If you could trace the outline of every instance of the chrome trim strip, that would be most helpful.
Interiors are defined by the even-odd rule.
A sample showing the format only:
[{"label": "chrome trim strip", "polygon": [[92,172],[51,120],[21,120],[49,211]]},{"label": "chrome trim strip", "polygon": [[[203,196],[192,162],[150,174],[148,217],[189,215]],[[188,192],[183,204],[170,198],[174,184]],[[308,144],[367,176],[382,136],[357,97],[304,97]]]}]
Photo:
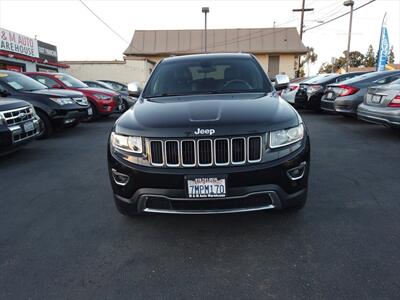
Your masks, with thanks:
[{"label": "chrome trim strip", "polygon": [[[244,164],[246,161],[246,153],[247,155],[246,147],[247,143],[246,142],[246,138],[244,137],[238,137],[234,138],[231,138],[231,162],[233,165],[237,165]],[[236,140],[244,140],[243,146],[244,156],[244,160],[242,161],[234,162],[233,159],[233,141]]]},{"label": "chrome trim strip", "polygon": [[[214,160],[215,166],[226,166],[230,164],[230,142],[228,138],[217,138],[215,139],[214,140],[214,152],[215,162]],[[218,141],[219,140],[226,140],[227,142],[227,153],[228,159],[226,163],[217,163],[216,158],[217,157],[216,152],[216,141]]]},{"label": "chrome trim strip", "polygon": [[[206,210],[182,210],[164,209],[160,209],[144,208],[143,212],[157,213],[174,214],[218,214],[235,213],[257,211],[277,208],[281,208],[280,198],[275,191],[262,191],[260,192],[254,192],[239,196],[225,197],[224,200],[236,199],[241,198],[245,198],[253,195],[257,195],[266,194],[271,198],[272,204],[267,205],[259,207],[230,209]],[[148,194],[144,194],[139,197],[141,198],[150,197],[154,197],[163,198],[169,200],[173,200],[177,201],[182,200],[201,201],[201,199],[195,200],[192,198],[179,198],[169,197],[164,195]],[[212,198],[203,198],[206,199],[214,199]],[[219,201],[218,199],[214,201]]]},{"label": "chrome trim strip", "polygon": [[[212,166],[213,164],[213,150],[212,152],[213,146],[213,141],[210,139],[200,139],[198,140],[197,141],[197,150],[198,166],[204,167],[207,166]],[[201,164],[200,161],[200,150],[199,145],[200,141],[210,141],[211,144],[210,147],[211,163],[207,164]]]},{"label": "chrome trim strip", "polygon": [[170,210],[154,209],[146,208],[143,210],[144,212],[153,213],[177,214],[189,214],[193,215],[210,214],[222,214],[235,213],[248,212],[264,210],[273,209],[276,207],[273,205],[267,205],[267,206],[252,208],[233,209],[219,210],[199,210],[193,211],[189,210],[185,211],[175,210]]},{"label": "chrome trim strip", "polygon": [[[180,142],[179,144],[178,140],[165,140],[165,162],[166,166],[172,167],[176,167],[180,166],[180,161],[181,163],[180,156]],[[178,153],[177,151],[178,159],[178,163],[176,164],[169,164],[167,158],[167,144],[168,142],[172,142],[177,144]]]},{"label": "chrome trim strip", "polygon": [[[126,186],[130,180],[130,177],[128,175],[121,173],[117,171],[113,168],[111,169],[112,173],[112,176],[114,180],[114,182],[118,185],[122,186]],[[127,178],[127,181],[125,182],[121,182],[116,179],[116,176],[122,176]]]},{"label": "chrome trim strip", "polygon": [[[295,181],[300,179],[304,177],[305,172],[306,168],[306,163],[305,161],[301,163],[296,167],[292,168],[287,171],[287,174],[290,180]],[[300,176],[294,177],[293,178],[290,174],[290,171],[297,169],[300,169],[298,168],[302,168],[302,172]]]},{"label": "chrome trim strip", "polygon": [[[261,136],[251,136],[247,137],[247,160],[249,163],[253,163],[260,162],[262,160],[263,148],[263,141]],[[255,160],[250,160],[249,154],[250,146],[250,139],[252,138],[256,138],[260,139],[260,155],[259,159]]]},{"label": "chrome trim strip", "polygon": [[[185,139],[184,139],[180,141],[181,147],[181,154],[180,152],[181,158],[181,165],[184,167],[192,167],[196,166],[197,160],[196,144],[195,140]],[[194,155],[194,164],[184,164],[183,159],[183,148],[182,146],[183,142],[191,142],[193,143]]]}]

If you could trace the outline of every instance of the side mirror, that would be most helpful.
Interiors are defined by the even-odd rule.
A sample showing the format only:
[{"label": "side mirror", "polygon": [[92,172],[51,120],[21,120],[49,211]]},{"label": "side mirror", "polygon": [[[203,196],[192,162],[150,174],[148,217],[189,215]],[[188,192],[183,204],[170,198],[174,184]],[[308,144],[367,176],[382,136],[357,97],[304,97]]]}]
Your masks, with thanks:
[{"label": "side mirror", "polygon": [[275,80],[274,86],[277,91],[285,89],[289,87],[289,85],[290,81],[288,76],[286,75],[278,74],[280,75],[276,75]]},{"label": "side mirror", "polygon": [[136,97],[137,97],[141,94],[142,90],[142,89],[139,83],[137,82],[133,82],[128,84],[128,91],[129,95]]}]

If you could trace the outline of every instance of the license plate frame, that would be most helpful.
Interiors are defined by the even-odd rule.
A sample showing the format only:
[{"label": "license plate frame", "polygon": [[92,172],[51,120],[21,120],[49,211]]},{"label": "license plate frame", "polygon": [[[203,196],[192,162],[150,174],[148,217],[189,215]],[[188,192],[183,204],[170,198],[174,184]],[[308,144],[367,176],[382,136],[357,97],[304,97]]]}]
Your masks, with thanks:
[{"label": "license plate frame", "polygon": [[35,129],[34,125],[32,121],[27,121],[29,122],[25,122],[23,125],[24,132],[27,132],[25,133],[30,132],[35,130]]},{"label": "license plate frame", "polygon": [[[185,188],[187,197],[191,199],[205,199],[222,198],[226,198],[227,186],[227,175],[195,175],[193,176],[185,176]],[[198,187],[198,189],[195,188]]]},{"label": "license plate frame", "polygon": [[380,95],[372,95],[371,102],[375,104],[379,104],[381,102],[382,98],[382,96]]}]

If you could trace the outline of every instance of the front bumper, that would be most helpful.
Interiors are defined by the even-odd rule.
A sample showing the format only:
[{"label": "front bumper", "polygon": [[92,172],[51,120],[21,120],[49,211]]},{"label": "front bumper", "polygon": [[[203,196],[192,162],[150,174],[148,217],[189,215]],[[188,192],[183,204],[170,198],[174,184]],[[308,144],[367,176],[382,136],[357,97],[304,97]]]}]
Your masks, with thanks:
[{"label": "front bumper", "polygon": [[[307,197],[310,150],[308,138],[302,147],[287,156],[272,162],[243,166],[199,168],[166,168],[146,167],[132,164],[117,157],[108,151],[109,172],[115,200],[135,206],[139,212],[179,213],[184,214],[228,213],[269,209],[279,209],[294,206]],[[186,176],[194,176],[226,176],[226,198],[189,198],[186,189]],[[287,174],[288,170],[297,167],[304,163],[304,172],[300,178],[293,180]],[[117,184],[113,176],[113,171],[129,176],[129,182],[124,186]]]},{"label": "front bumper", "polygon": [[380,107],[376,107],[368,105],[363,103],[358,106],[357,115],[359,119],[372,123],[379,124],[392,127],[400,127],[400,108]]},{"label": "front bumper", "polygon": [[60,126],[66,125],[72,123],[79,122],[89,117],[89,107],[86,108],[85,108],[70,110],[60,109],[53,111],[51,116],[53,121],[55,125]]},{"label": "front bumper", "polygon": [[40,126],[39,121],[35,119],[36,120],[28,121],[33,123],[33,130],[26,131],[22,123],[17,125],[5,126],[0,126],[0,154],[5,154],[13,151],[31,141],[35,139],[40,132]]}]

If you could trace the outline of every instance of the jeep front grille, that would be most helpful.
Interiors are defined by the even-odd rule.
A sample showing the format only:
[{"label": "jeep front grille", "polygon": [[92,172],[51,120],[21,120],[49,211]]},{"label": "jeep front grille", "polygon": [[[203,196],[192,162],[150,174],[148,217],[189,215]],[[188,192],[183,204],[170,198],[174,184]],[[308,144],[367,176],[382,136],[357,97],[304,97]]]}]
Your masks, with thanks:
[{"label": "jeep front grille", "polygon": [[32,108],[28,106],[29,107],[24,107],[16,109],[5,111],[2,112],[3,115],[5,119],[8,126],[13,125],[17,125],[26,121],[33,120],[35,116],[34,117],[34,112]]},{"label": "jeep front grille", "polygon": [[169,139],[165,140],[147,140],[149,151],[150,161],[152,165],[156,166],[179,167],[196,167],[242,165],[248,163],[255,163],[261,161],[262,155],[262,136],[251,136],[249,137],[219,138],[211,139],[187,139],[173,140]]}]

